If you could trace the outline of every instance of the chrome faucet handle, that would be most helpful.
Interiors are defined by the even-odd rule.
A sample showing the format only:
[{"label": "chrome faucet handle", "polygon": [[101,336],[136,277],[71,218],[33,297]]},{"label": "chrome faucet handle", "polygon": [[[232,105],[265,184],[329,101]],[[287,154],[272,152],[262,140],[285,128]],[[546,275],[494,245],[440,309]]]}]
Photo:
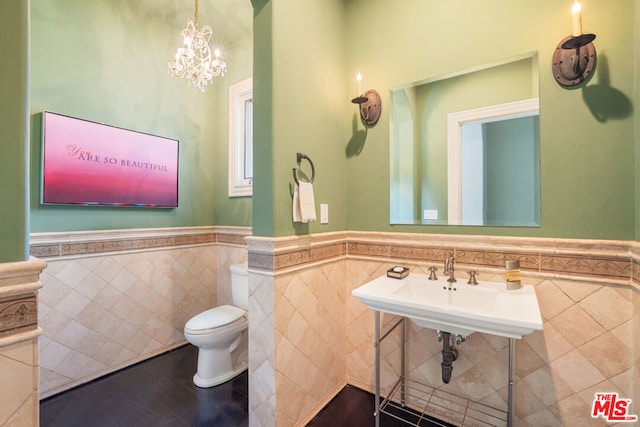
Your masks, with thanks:
[{"label": "chrome faucet handle", "polygon": [[430,272],[430,276],[429,274],[428,280],[436,280],[438,279],[436,275],[437,268],[433,266],[432,266],[428,269]]},{"label": "chrome faucet handle", "polygon": [[452,269],[453,271],[453,266],[455,258],[454,257],[453,252],[449,252],[448,256],[447,257],[444,262],[444,268],[443,273],[445,274],[449,274]]},{"label": "chrome faucet handle", "polygon": [[476,277],[476,276],[480,274],[477,271],[473,270],[469,270],[468,273],[470,277],[467,283],[471,285],[477,285],[478,283]]},{"label": "chrome faucet handle", "polygon": [[448,279],[446,280],[450,283],[452,283],[456,282],[456,280],[454,276],[454,268],[455,258],[453,252],[449,252],[449,255],[445,261],[444,265],[444,269],[443,273],[449,275]]}]

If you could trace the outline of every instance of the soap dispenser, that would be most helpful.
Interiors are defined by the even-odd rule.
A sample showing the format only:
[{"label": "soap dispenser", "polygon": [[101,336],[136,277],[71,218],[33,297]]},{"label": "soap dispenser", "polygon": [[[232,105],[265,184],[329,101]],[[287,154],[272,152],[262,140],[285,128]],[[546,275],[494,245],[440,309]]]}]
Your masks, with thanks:
[{"label": "soap dispenser", "polygon": [[507,260],[505,264],[506,270],[506,284],[507,290],[516,290],[522,288],[521,280],[520,265],[518,260]]}]

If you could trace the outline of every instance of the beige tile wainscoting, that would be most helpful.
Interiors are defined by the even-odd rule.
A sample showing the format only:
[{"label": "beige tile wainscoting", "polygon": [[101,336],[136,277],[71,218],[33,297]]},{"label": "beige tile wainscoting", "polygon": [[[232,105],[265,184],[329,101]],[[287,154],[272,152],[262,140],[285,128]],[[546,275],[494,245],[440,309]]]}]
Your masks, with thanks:
[{"label": "beige tile wainscoting", "polygon": [[230,273],[229,265],[247,261],[245,238],[252,230],[242,227],[190,227],[180,228],[59,233],[39,233],[31,235],[31,252],[48,263],[41,277],[43,286],[39,293],[39,323],[43,331],[40,341],[40,399],[52,395],[186,343],[183,333],[184,324],[192,316],[216,305],[231,303]]},{"label": "beige tile wainscoting", "polygon": [[[515,386],[515,413],[517,426],[605,426],[603,418],[593,419],[590,412],[595,392],[614,391],[627,398],[640,399],[638,380],[640,321],[640,255],[640,247],[636,242],[391,233],[338,232],[276,238],[247,237],[250,274],[250,426],[303,426],[347,383],[372,391],[374,386],[374,313],[351,295],[352,290],[385,272],[391,266],[401,264],[423,273],[432,264],[441,270],[446,254],[454,250],[457,260],[457,274],[462,278],[471,267],[479,272],[481,280],[502,280],[505,259],[520,259],[525,282],[536,287],[545,329],[516,341]],[[441,346],[432,330],[419,328],[410,323],[407,334],[409,379],[464,398],[506,409],[507,391],[508,339],[479,333],[473,334],[458,347],[459,356],[454,365],[452,381],[445,386],[440,379]],[[382,346],[382,386],[387,391],[399,372],[399,336]],[[435,414],[455,422],[457,409]],[[640,412],[640,405],[635,404],[631,413]],[[384,324],[392,321],[391,316],[383,316]]]},{"label": "beige tile wainscoting", "polygon": [[633,257],[633,277],[632,281],[633,305],[632,325],[630,329],[631,338],[626,338],[631,340],[630,346],[632,350],[633,357],[632,372],[631,376],[633,393],[629,397],[636,402],[633,406],[633,414],[640,415],[640,324],[640,246],[636,242],[631,249]]},{"label": "beige tile wainscoting", "polygon": [[33,258],[24,262],[0,263],[0,376],[2,383],[0,390],[0,426],[30,426],[38,424],[39,412],[38,383],[38,338],[42,332],[38,326],[37,292],[41,285],[39,277],[46,264],[39,260]]}]

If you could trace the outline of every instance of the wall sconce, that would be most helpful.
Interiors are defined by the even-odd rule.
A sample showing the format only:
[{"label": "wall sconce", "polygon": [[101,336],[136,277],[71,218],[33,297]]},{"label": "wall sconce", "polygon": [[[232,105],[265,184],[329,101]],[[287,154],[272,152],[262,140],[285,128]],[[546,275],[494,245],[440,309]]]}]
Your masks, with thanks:
[{"label": "wall sconce", "polygon": [[552,66],[553,74],[559,84],[564,87],[572,87],[588,79],[592,72],[596,61],[596,51],[592,41],[596,38],[596,34],[586,34],[582,33],[581,11],[581,6],[579,2],[575,0],[572,10],[572,34],[562,39],[556,48],[553,57]]},{"label": "wall sconce", "polygon": [[368,127],[373,127],[378,122],[381,112],[381,100],[380,96],[376,90],[370,89],[363,93],[361,89],[362,76],[359,72],[356,77],[359,95],[351,100],[352,103],[359,105],[360,117],[364,124]]}]

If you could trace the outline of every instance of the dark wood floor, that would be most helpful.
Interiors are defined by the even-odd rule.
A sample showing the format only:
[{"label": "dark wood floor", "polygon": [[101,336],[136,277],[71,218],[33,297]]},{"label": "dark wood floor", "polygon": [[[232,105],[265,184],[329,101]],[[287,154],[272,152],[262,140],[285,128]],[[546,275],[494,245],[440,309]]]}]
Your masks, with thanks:
[{"label": "dark wood floor", "polygon": [[[40,422],[42,427],[130,427],[156,427],[189,426],[248,427],[248,376],[247,372],[217,387],[202,389],[194,386],[192,380],[197,364],[197,348],[190,344],[42,401],[40,408]],[[372,394],[352,386],[347,386],[310,422],[307,427],[359,427],[374,426],[374,398]],[[384,427],[399,427],[408,425],[382,413],[380,425]],[[418,425],[426,427],[441,425],[422,420]]]},{"label": "dark wood floor", "polygon": [[248,377],[247,372],[219,386],[205,389],[194,387],[192,380],[197,364],[197,347],[187,345],[74,389],[42,401],[40,408],[40,422],[43,427],[60,427],[87,426],[96,427],[196,426],[201,427],[208,426],[225,427],[248,426]]},{"label": "dark wood floor", "polygon": [[[355,387],[347,385],[306,427],[366,427],[375,425],[374,410],[374,395],[370,393]],[[397,418],[383,413],[381,414],[380,423],[380,427],[406,427],[412,425],[416,425],[422,427],[447,427],[451,425],[437,420],[423,417],[418,414],[414,416],[407,416],[406,411]],[[408,423],[402,420],[408,420]]]}]

